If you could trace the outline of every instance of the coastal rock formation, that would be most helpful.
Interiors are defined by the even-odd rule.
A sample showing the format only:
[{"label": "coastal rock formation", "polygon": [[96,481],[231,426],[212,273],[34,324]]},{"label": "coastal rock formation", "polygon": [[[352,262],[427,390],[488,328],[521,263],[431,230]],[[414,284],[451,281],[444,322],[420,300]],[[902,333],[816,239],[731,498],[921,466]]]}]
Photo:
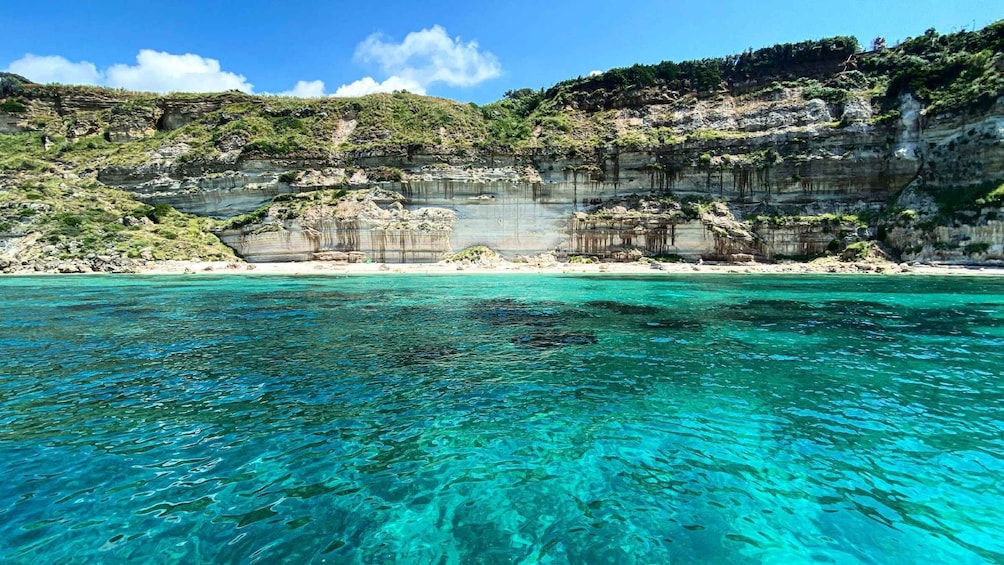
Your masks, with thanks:
[{"label": "coastal rock formation", "polygon": [[450,250],[450,237],[456,217],[453,211],[437,208],[404,209],[402,195],[379,189],[351,191],[320,191],[278,199],[260,213],[236,218],[218,232],[219,237],[250,262],[273,261],[340,260],[391,262],[432,262],[441,260]]},{"label": "coastal rock formation", "polygon": [[[953,189],[956,184],[1004,175],[1001,144],[1004,134],[994,117],[928,119],[921,131],[911,110],[917,102],[908,96],[900,102],[904,118],[889,126],[804,126],[798,117],[807,115],[813,100],[792,103],[786,93],[779,108],[776,100],[740,109],[727,97],[709,113],[720,117],[714,126],[780,127],[758,131],[721,130],[713,139],[693,138],[706,121],[675,126],[668,135],[685,138],[682,143],[645,150],[625,150],[614,146],[585,159],[539,153],[476,154],[463,160],[417,152],[409,158],[366,156],[374,166],[349,175],[343,167],[299,171],[300,180],[285,185],[278,179],[287,173],[277,161],[248,160],[242,170],[189,179],[189,189],[163,199],[187,211],[223,216],[265,203],[277,193],[335,187],[382,186],[402,193],[406,208],[441,207],[457,213],[448,250],[484,244],[508,257],[552,251],[567,255],[590,255],[609,260],[628,257],[623,250],[636,248],[645,256],[676,255],[686,258],[720,259],[739,253],[762,258],[820,256],[842,243],[877,234],[852,217],[846,225],[833,225],[832,217],[876,214],[905,187],[923,176],[926,186]],[[745,223],[745,236],[726,233],[709,218],[668,216],[663,211],[637,210],[621,215],[612,212],[622,195],[648,196],[676,201],[717,201],[727,206],[729,215]],[[933,232],[932,246],[944,238],[993,237],[992,232],[978,231],[961,235]],[[388,181],[386,173],[372,180],[366,173],[381,168],[394,170],[397,178]],[[969,130],[979,133],[965,136],[967,149],[947,149]],[[897,235],[891,240],[898,249],[914,248]],[[971,259],[941,252],[937,260]],[[255,254],[250,240],[238,252]],[[757,112],[772,119],[754,119]],[[754,222],[764,215],[772,220]],[[999,103],[991,111],[1003,111]]]},{"label": "coastal rock formation", "polygon": [[162,96],[86,87],[42,86],[12,75],[0,76],[0,140],[7,152],[0,156],[0,253],[11,265],[54,255],[66,261],[118,253],[128,259],[224,256],[220,241],[248,261],[436,261],[461,249],[484,245],[506,258],[547,255],[628,262],[643,257],[693,260],[748,261],[838,256],[849,246],[874,240],[902,260],[986,263],[1004,260],[1004,109],[1002,21],[982,30],[907,40],[898,48],[861,53],[852,37],[770,47],[724,59],[636,66],[560,83],[545,91],[513,90],[502,100],[481,107],[400,92],[353,99],[304,100],[230,93]]}]

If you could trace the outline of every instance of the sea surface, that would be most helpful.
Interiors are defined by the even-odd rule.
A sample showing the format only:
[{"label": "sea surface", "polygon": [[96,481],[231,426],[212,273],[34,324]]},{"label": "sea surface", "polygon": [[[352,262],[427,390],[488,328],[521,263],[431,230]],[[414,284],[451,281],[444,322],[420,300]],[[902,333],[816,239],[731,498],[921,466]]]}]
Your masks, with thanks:
[{"label": "sea surface", "polygon": [[1004,280],[993,278],[690,275],[677,277],[472,276],[286,277],[225,276],[5,278],[0,286],[0,563],[693,563],[1004,563]]}]

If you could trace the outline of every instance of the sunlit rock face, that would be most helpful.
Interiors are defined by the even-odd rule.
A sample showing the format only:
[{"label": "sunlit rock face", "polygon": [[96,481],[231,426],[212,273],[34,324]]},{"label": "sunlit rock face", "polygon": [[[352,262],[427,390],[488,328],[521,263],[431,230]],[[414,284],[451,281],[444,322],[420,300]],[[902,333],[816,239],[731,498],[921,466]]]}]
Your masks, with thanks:
[{"label": "sunlit rock face", "polygon": [[404,197],[398,193],[378,189],[316,195],[301,199],[295,198],[272,204],[265,213],[242,225],[226,227],[217,234],[222,240],[251,262],[328,260],[352,253],[361,253],[365,259],[382,262],[397,262],[404,263],[437,261],[450,251],[450,239],[456,218],[454,211],[440,208],[405,209],[402,204]]},{"label": "sunlit rock face", "polygon": [[[641,124],[656,125],[677,138],[661,146],[640,149],[610,144],[590,155],[565,155],[549,150],[513,153],[469,151],[443,154],[421,149],[402,153],[375,150],[349,156],[278,159],[243,158],[235,145],[232,160],[193,164],[181,158],[185,151],[167,147],[143,166],[104,169],[100,180],[131,191],[146,202],[165,202],[187,212],[224,218],[253,211],[278,195],[341,187],[351,189],[377,186],[399,192],[402,212],[434,207],[454,214],[448,229],[417,231],[404,225],[388,228],[344,216],[307,227],[292,219],[280,230],[254,228],[222,236],[238,253],[252,260],[310,260],[327,250],[363,252],[376,261],[436,261],[447,253],[475,245],[489,246],[509,258],[550,252],[613,259],[674,254],[687,258],[724,258],[737,253],[764,257],[806,257],[824,253],[834,242],[858,235],[858,226],[749,224],[749,220],[766,209],[796,215],[853,213],[883,206],[920,177],[930,186],[965,184],[1004,174],[1001,117],[926,117],[915,99],[903,97],[899,122],[881,127],[869,124],[873,111],[864,99],[852,98],[840,105],[804,99],[796,92],[780,92],[756,101],[730,97],[700,102],[685,111],[664,103],[616,110],[615,125],[627,132]],[[604,204],[630,194],[667,196],[680,201],[696,199],[721,201],[735,221],[746,226],[747,237],[739,237],[704,218],[671,218],[630,210],[621,215],[594,215]],[[891,242],[915,249],[916,232],[899,230]],[[997,238],[992,226],[973,231],[944,237]]]},{"label": "sunlit rock face", "polygon": [[[455,145],[293,152],[280,158],[249,151],[245,136],[213,133],[211,157],[203,156],[196,141],[172,137],[125,162],[106,164],[95,172],[98,182],[128,191],[144,203],[166,203],[184,212],[224,219],[254,212],[278,196],[329,190],[386,189],[401,195],[390,203],[371,202],[378,208],[324,209],[293,218],[262,216],[262,221],[219,232],[223,241],[248,260],[307,261],[355,251],[377,261],[437,261],[445,255],[474,245],[486,245],[508,258],[546,253],[593,256],[607,260],[632,260],[640,256],[724,259],[737,254],[763,258],[816,256],[851,240],[881,236],[903,259],[966,262],[1004,259],[1004,242],[997,205],[989,205],[952,224],[939,220],[940,206],[931,193],[961,189],[1004,177],[1004,106],[999,102],[982,114],[928,116],[922,103],[907,94],[896,101],[896,120],[876,122],[877,106],[861,91],[838,103],[809,99],[796,87],[752,96],[715,95],[681,102],[679,97],[652,93],[611,106],[593,134],[600,140],[588,153],[546,145],[515,151]],[[222,129],[232,118],[227,108],[249,100],[238,93],[205,97],[163,97],[147,106],[128,106],[116,92],[69,91],[30,99],[26,115],[0,115],[0,131],[24,131],[33,116],[67,116],[65,136],[70,140],[100,135],[123,146],[146,143],[196,121],[210,119]],[[721,209],[685,215],[610,205],[630,195],[719,203]],[[909,219],[872,221],[870,232],[859,223],[755,221],[760,216],[874,215],[895,208],[910,212]],[[329,142],[344,143],[366,125],[359,116],[333,116]],[[630,142],[638,132],[646,132],[648,143]],[[318,113],[307,105],[297,112]]]}]

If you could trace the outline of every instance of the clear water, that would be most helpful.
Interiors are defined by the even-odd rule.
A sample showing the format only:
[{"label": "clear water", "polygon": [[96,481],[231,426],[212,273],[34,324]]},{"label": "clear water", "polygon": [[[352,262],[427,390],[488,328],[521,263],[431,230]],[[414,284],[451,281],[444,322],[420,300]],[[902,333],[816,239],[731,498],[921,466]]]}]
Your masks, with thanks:
[{"label": "clear water", "polygon": [[0,562],[662,563],[691,562],[1004,563],[1004,281],[985,279],[806,277],[577,278],[520,276],[301,278],[227,276],[218,278],[18,278],[0,280],[0,533]]}]

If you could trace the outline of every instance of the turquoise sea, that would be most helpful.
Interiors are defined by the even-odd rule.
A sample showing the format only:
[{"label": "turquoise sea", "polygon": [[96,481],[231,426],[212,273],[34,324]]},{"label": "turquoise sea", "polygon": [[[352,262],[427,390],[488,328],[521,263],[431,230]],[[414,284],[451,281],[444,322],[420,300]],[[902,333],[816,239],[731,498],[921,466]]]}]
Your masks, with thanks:
[{"label": "turquoise sea", "polygon": [[7,563],[708,563],[1004,563],[1004,280],[991,278],[750,276],[612,277],[479,276],[281,277],[227,275],[216,277],[35,277],[0,279],[0,562]]}]

